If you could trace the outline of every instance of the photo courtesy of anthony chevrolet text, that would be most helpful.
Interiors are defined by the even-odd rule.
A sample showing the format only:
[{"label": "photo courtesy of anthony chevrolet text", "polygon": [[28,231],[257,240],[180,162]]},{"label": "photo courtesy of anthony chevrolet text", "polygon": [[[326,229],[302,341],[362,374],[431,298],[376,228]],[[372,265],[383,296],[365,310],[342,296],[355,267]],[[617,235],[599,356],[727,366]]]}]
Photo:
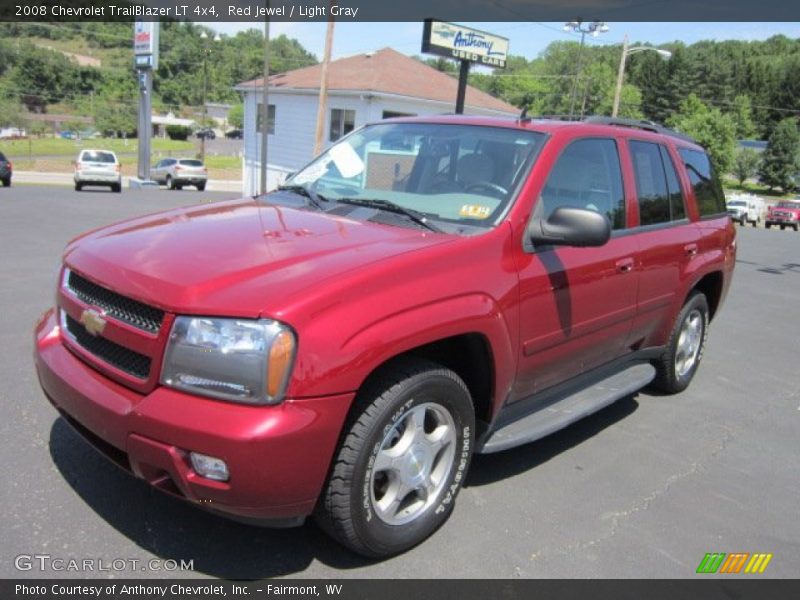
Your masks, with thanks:
[{"label": "photo courtesy of anthony chevrolet text", "polygon": [[800,370],[798,364],[800,269],[800,4],[776,0],[14,0],[0,0],[0,339],[0,445],[3,465],[0,570],[0,600],[267,598],[415,599],[560,598],[752,600],[800,598]]}]

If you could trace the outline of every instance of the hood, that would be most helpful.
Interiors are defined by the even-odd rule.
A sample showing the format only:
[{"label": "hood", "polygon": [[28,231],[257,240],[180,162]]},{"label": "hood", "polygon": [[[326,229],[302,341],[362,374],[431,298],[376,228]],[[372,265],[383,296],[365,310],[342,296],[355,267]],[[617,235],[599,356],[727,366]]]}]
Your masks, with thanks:
[{"label": "hood", "polygon": [[65,250],[65,263],[71,268],[113,291],[168,311],[179,313],[257,317],[269,307],[271,314],[279,313],[282,305],[309,286],[318,287],[331,278],[340,278],[349,271],[402,254],[453,241],[455,236],[361,221],[309,211],[266,204],[248,199],[179,209],[136,219],[94,231],[72,241]]}]

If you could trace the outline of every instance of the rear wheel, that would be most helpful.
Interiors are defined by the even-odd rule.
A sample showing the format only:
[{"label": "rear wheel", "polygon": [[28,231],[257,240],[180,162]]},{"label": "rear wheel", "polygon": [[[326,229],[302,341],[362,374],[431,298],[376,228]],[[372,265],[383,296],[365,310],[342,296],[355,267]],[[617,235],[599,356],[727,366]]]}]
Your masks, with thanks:
[{"label": "rear wheel", "polygon": [[781,231],[784,231],[786,226],[783,224],[781,224],[780,227]]},{"label": "rear wheel", "polygon": [[794,224],[793,227],[793,229],[796,233],[798,230],[798,224]]},{"label": "rear wheel", "polygon": [[198,191],[202,192],[205,190],[206,186],[206,184],[205,183],[201,183],[196,185],[196,187]]},{"label": "rear wheel", "polygon": [[111,187],[112,192],[119,193],[121,192],[121,184],[117,183],[119,184],[113,184]]},{"label": "rear wheel", "polygon": [[7,178],[2,179],[2,185],[5,187],[10,187],[11,185],[11,178],[9,177]]},{"label": "rear wheel", "polygon": [[767,222],[766,224],[765,222],[765,227],[766,229],[770,229],[771,227],[771,223]]},{"label": "rear wheel", "polygon": [[82,191],[82,187],[83,187],[81,183],[76,182],[74,187],[75,191]]},{"label": "rear wheel", "polygon": [[708,334],[709,310],[707,300],[703,293],[694,291],[678,314],[668,343],[662,355],[654,364],[657,374],[651,387],[668,394],[678,393],[686,389],[694,376],[700,364]]},{"label": "rear wheel", "polygon": [[424,360],[404,359],[383,370],[369,381],[359,394],[354,414],[347,426],[326,487],[317,510],[317,520],[329,534],[359,554],[370,557],[388,556],[407,550],[427,538],[445,522],[453,508],[455,498],[466,475],[472,451],[474,432],[474,414],[470,395],[464,383],[454,372]]},{"label": "rear wheel", "polygon": [[740,218],[739,223],[740,226],[744,226],[746,224],[747,218],[746,220],[746,215],[742,215]]}]

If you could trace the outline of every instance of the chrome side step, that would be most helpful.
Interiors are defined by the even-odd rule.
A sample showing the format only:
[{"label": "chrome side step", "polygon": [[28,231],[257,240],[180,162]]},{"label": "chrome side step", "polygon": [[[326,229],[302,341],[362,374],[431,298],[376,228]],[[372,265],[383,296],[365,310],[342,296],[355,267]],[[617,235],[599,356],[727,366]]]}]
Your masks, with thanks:
[{"label": "chrome side step", "polygon": [[478,453],[487,454],[504,450],[540,439],[602,409],[616,401],[634,393],[647,385],[655,378],[656,372],[654,367],[647,363],[638,363],[630,366],[610,376],[555,400],[532,413],[490,432],[478,449]]}]

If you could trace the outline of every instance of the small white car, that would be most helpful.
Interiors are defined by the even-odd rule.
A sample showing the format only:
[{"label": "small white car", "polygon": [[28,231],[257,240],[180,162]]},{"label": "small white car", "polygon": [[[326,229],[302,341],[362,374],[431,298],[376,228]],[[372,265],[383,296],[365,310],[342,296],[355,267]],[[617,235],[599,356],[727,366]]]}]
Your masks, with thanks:
[{"label": "small white car", "polygon": [[75,163],[74,181],[76,191],[81,191],[84,186],[109,186],[113,192],[122,192],[121,166],[117,157],[113,151],[86,149],[81,151]]},{"label": "small white car", "polygon": [[198,191],[204,191],[207,183],[207,169],[201,160],[185,158],[166,158],[159,161],[151,170],[151,179],[162,185],[166,185],[169,190],[181,189],[185,185],[195,186]]}]

